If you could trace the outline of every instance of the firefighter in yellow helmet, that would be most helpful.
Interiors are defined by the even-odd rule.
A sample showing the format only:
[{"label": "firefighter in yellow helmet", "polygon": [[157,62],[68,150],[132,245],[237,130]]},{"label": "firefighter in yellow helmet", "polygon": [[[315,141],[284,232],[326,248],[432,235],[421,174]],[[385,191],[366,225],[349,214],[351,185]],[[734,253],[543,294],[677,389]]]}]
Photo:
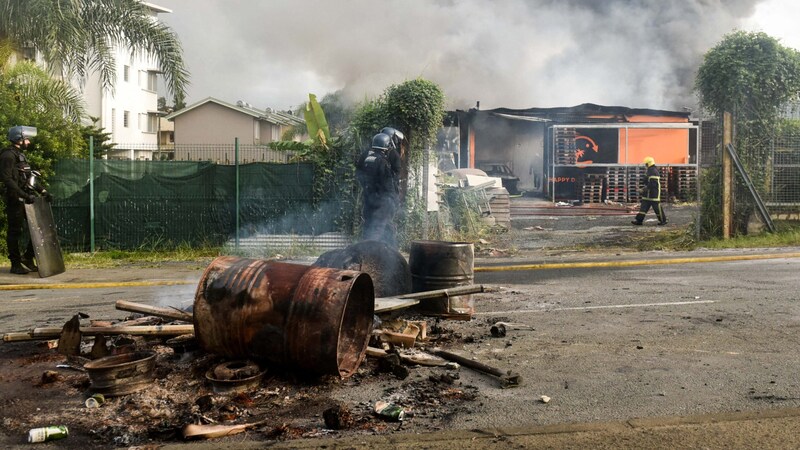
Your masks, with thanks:
[{"label": "firefighter in yellow helmet", "polygon": [[644,158],[643,162],[647,168],[646,173],[642,181],[646,185],[642,188],[641,195],[641,204],[640,209],[635,218],[631,223],[635,225],[642,225],[648,210],[652,207],[658,219],[658,225],[667,225],[667,220],[661,204],[661,187],[660,174],[653,157],[648,156]]}]

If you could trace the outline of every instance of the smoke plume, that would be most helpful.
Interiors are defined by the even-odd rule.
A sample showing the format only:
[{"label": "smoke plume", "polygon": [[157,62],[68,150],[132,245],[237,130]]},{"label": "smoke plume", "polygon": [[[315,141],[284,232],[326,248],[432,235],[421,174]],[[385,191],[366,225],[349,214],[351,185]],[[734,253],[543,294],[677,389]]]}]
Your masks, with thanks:
[{"label": "smoke plume", "polygon": [[584,103],[676,110],[696,104],[692,89],[696,69],[702,61],[702,55],[751,15],[758,0],[503,0],[348,0],[194,1],[164,0],[154,2],[174,10],[159,17],[181,37],[192,78],[188,101],[193,102],[211,96],[228,101],[243,100],[262,106],[285,108],[304,102],[309,91],[320,95],[342,89],[348,98],[357,101],[380,94],[387,86],[420,76],[440,84],[448,100],[448,108],[470,108],[479,100],[483,109],[499,107],[518,108],[568,106]]}]

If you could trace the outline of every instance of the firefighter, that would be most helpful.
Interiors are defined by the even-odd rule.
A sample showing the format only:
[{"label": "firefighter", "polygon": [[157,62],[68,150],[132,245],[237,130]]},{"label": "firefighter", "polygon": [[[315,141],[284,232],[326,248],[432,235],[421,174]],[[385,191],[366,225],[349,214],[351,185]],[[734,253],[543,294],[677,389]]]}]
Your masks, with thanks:
[{"label": "firefighter", "polygon": [[38,269],[34,261],[34,251],[32,242],[29,238],[24,254],[20,252],[20,242],[26,228],[26,219],[24,203],[33,203],[39,193],[50,202],[52,198],[49,193],[35,182],[38,172],[32,170],[25,156],[24,152],[30,144],[29,138],[36,135],[36,129],[32,127],[17,126],[10,128],[7,137],[12,144],[0,152],[0,182],[4,189],[5,212],[8,226],[7,235],[7,242],[8,256],[11,263],[11,273],[23,275]]},{"label": "firefighter", "polygon": [[391,163],[390,156],[391,137],[383,132],[374,136],[371,143],[371,148],[362,153],[356,165],[356,175],[362,187],[363,195],[363,238],[367,240],[375,240],[382,241],[390,245],[395,245],[393,219],[399,203],[398,192],[397,173]]},{"label": "firefighter", "polygon": [[661,187],[660,174],[653,157],[647,156],[643,161],[647,169],[642,181],[644,185],[641,192],[641,204],[640,209],[635,218],[631,223],[635,225],[642,225],[648,210],[652,207],[658,219],[658,225],[667,225],[667,220],[661,204]]}]

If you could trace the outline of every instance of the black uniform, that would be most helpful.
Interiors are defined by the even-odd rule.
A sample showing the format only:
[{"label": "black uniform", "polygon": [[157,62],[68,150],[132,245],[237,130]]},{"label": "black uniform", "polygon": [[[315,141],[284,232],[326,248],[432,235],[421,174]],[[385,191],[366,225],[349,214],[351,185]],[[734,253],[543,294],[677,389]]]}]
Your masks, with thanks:
[{"label": "black uniform", "polygon": [[363,212],[364,225],[363,238],[367,240],[379,240],[391,245],[395,245],[394,227],[393,220],[399,204],[399,182],[400,160],[399,154],[393,149],[382,150],[378,149],[370,149],[361,153],[356,165],[356,174],[364,192],[363,199],[364,203]]},{"label": "black uniform", "polygon": [[658,225],[664,225],[668,222],[661,204],[661,189],[660,174],[658,169],[654,163],[646,169],[647,171],[642,181],[646,188],[643,191],[640,209],[632,223],[638,225],[642,224],[648,211],[652,207],[659,221]]},{"label": "black uniform", "polygon": [[8,256],[13,268],[23,262],[31,269],[34,255],[33,245],[29,238],[24,254],[20,252],[20,240],[27,229],[24,201],[31,201],[35,197],[33,193],[25,190],[25,185],[27,181],[25,174],[30,172],[30,166],[23,152],[17,147],[12,145],[0,151],[0,181],[3,187],[3,194],[8,225],[7,240]]}]

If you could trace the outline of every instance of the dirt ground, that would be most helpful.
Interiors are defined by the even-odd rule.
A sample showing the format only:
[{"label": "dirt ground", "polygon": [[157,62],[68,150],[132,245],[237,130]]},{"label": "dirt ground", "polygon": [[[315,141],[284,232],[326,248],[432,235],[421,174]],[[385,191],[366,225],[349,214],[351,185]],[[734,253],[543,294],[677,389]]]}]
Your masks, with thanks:
[{"label": "dirt ground", "polygon": [[[478,387],[461,381],[458,370],[415,365],[392,366],[376,358],[368,357],[354,376],[343,380],[337,377],[305,378],[296,373],[269,366],[258,388],[235,394],[215,394],[204,374],[224,360],[215,356],[167,344],[165,338],[110,338],[110,346],[118,351],[147,351],[156,353],[156,367],[153,380],[145,389],[131,394],[108,398],[99,408],[87,408],[83,402],[91,395],[89,378],[78,363],[71,364],[45,341],[0,344],[0,407],[3,411],[0,434],[5,435],[5,445],[23,446],[29,429],[40,426],[68,424],[70,437],[57,443],[62,448],[155,447],[163,443],[184,441],[181,431],[188,424],[210,424],[223,425],[253,423],[257,432],[248,434],[249,439],[268,441],[340,435],[379,434],[395,432],[422,432],[446,429],[456,416],[480,405],[481,397]],[[586,247],[624,249],[624,243],[643,233],[664,231],[653,226],[631,227],[629,216],[530,217],[518,220],[506,236],[477,246],[476,257],[490,260],[497,257],[564,254]],[[429,337],[424,346],[456,350],[479,345],[492,338],[487,331],[490,324],[481,318],[468,321],[447,321],[406,314],[403,319],[426,320]],[[407,420],[397,421],[380,417],[374,410],[378,399],[403,405]],[[671,229],[687,225],[692,216],[691,208],[672,211]],[[347,400],[347,390],[353,387],[375,394],[373,399]],[[220,443],[238,438],[231,436],[220,438]]]},{"label": "dirt ground", "polygon": [[[344,379],[333,377],[304,378],[295,373],[269,368],[257,388],[236,394],[216,394],[205,378],[206,372],[225,360],[200,352],[183,352],[166,345],[163,339],[136,339],[133,344],[125,342],[130,350],[156,352],[156,368],[153,381],[144,390],[123,396],[110,397],[98,408],[88,409],[83,402],[91,395],[91,383],[86,373],[61,366],[68,360],[42,342],[24,342],[0,345],[0,407],[3,411],[2,429],[4,434],[18,437],[9,443],[24,444],[23,438],[31,427],[62,424],[69,424],[70,438],[58,443],[65,448],[99,448],[140,446],[158,443],[183,441],[181,429],[189,423],[219,424],[260,423],[258,436],[265,440],[281,440],[323,436],[339,427],[350,433],[377,434],[398,429],[427,431],[445,428],[449,418],[466,408],[478,398],[478,388],[460,383],[457,370],[435,367],[391,367],[374,358],[367,358],[354,376]],[[355,385],[369,385],[381,394],[381,399],[403,404],[407,420],[400,422],[381,418],[374,411],[374,403],[365,402],[352,406],[333,398],[333,393]],[[427,343],[445,348],[471,342],[475,339],[432,323],[432,332]]]}]

